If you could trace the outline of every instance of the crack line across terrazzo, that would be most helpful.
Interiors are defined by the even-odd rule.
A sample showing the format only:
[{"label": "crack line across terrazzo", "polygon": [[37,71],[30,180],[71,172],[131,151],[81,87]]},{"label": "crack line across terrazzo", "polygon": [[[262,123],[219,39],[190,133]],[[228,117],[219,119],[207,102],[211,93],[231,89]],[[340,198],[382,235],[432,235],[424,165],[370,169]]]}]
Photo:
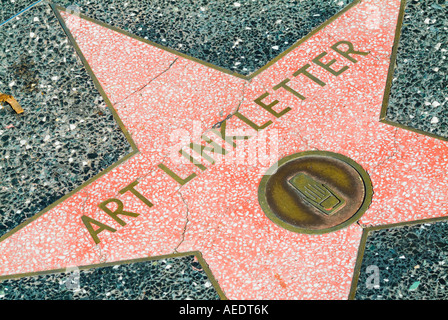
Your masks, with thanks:
[{"label": "crack line across terrazzo", "polygon": [[185,235],[189,221],[189,214],[190,214],[188,202],[186,201],[181,192],[180,187],[179,190],[177,192],[185,206],[186,211],[185,222],[182,233],[180,242],[179,243],[174,249],[173,254],[178,253],[180,253],[176,250],[182,245],[185,240]]},{"label": "crack line across terrazzo", "polygon": [[[245,98],[245,94],[244,92],[246,87],[248,83],[246,81],[245,83],[242,92],[243,97],[236,108],[236,110],[230,114],[224,119],[220,121],[215,124],[209,129],[204,130],[204,131],[201,135],[201,136],[209,132],[214,129],[219,129],[223,123],[232,118],[236,112],[238,112],[239,109]],[[136,178],[136,182],[137,181],[143,180],[147,178],[151,175],[153,171],[149,170],[147,173],[140,175]],[[173,152],[169,151],[165,154],[160,161],[160,164],[165,164],[167,158],[171,156]],[[176,192],[180,192],[183,186],[179,186]],[[115,196],[115,197],[119,197],[120,196],[118,192],[117,192]],[[175,192],[171,193],[174,194]]]},{"label": "crack line across terrazzo", "polygon": [[236,113],[240,111],[239,110],[241,106],[245,99],[245,91],[248,84],[250,84],[250,82],[248,81],[246,81],[243,86],[242,91],[241,93],[242,97],[238,105],[235,110],[236,111],[231,112],[226,118],[220,121],[215,124],[209,129],[204,132],[204,134],[214,129],[219,129],[222,125],[225,122],[235,116]]},{"label": "crack line across terrazzo", "polygon": [[364,224],[359,220],[355,223],[358,224],[363,230],[370,227],[370,225],[366,224]]},{"label": "crack line across terrazzo", "polygon": [[[220,121],[215,124],[209,129],[204,130],[204,131],[201,135],[205,134],[209,132],[214,129],[219,129],[223,123],[230,119],[239,111],[240,107],[244,101],[245,99],[245,91],[248,84],[250,84],[250,81],[245,81],[241,93],[242,97],[237,106],[234,112],[230,113],[226,118],[221,121]],[[135,180],[139,181],[148,177],[152,172],[153,171],[149,171],[148,173],[141,175],[139,175]],[[173,154],[169,151],[168,153],[163,156],[160,162],[161,164],[165,164],[166,159],[172,155]],[[182,186],[180,186],[177,191],[181,190]],[[173,61],[171,65],[175,63],[177,59]],[[169,70],[170,66],[165,72]],[[118,194],[118,192],[116,196],[120,196]]]},{"label": "crack line across terrazzo", "polygon": [[151,79],[144,85],[140,88],[134,91],[120,101],[117,102],[112,105],[115,106],[122,103],[128,99],[135,94],[142,91],[146,88],[154,81],[161,76],[170,70],[174,64],[178,61],[179,57],[172,61],[167,68],[155,76],[155,77]]}]

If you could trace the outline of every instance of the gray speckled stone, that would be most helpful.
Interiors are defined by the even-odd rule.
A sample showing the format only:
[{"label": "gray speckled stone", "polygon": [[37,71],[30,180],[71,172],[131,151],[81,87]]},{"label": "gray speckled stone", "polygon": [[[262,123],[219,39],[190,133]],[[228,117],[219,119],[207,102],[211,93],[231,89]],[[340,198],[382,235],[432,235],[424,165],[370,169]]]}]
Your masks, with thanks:
[{"label": "gray speckled stone", "polygon": [[[423,300],[448,299],[448,222],[437,223],[398,227],[370,232],[367,240],[355,298],[359,300]],[[375,268],[378,273],[378,287],[375,288]]]},{"label": "gray speckled stone", "polygon": [[41,0],[0,0],[0,25],[12,17],[18,14],[32,5],[40,1]]},{"label": "gray speckled stone", "polygon": [[132,151],[130,145],[76,53],[48,4],[40,3],[0,27],[0,92],[14,96],[26,112],[18,116],[7,103],[0,106],[0,237],[113,164]]},{"label": "gray speckled stone", "polygon": [[396,65],[386,118],[397,123],[437,135],[444,138],[448,138],[448,24],[448,0],[408,0],[405,11],[401,37],[399,42]]},{"label": "gray speckled stone", "polygon": [[349,4],[354,0],[222,0],[218,1],[202,0],[138,0],[56,0],[55,3],[68,7],[73,5],[72,10],[80,12],[88,16],[146,39],[223,68],[248,76],[263,66]]},{"label": "gray speckled stone", "polygon": [[200,264],[194,261],[194,255],[184,257],[133,263],[78,271],[69,270],[69,272],[20,278],[0,282],[0,300],[183,300],[187,299],[194,300],[218,300],[219,296]]}]

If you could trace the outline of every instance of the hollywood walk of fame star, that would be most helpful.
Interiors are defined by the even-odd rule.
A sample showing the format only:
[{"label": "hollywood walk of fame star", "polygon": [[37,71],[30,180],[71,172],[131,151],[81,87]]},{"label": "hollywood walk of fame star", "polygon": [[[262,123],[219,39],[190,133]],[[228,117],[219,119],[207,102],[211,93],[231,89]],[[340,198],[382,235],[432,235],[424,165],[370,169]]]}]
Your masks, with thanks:
[{"label": "hollywood walk of fame star", "polygon": [[[400,1],[392,1],[383,6],[376,0],[369,0],[353,8],[250,80],[234,77],[64,13],[65,21],[76,20],[77,29],[72,31],[82,51],[137,145],[140,153],[94,182],[7,239],[0,244],[2,254],[1,275],[54,269],[74,265],[81,265],[169,254],[176,252],[200,251],[229,299],[345,299],[348,295],[357,251],[363,227],[446,215],[447,143],[439,140],[379,122],[380,112]],[[234,152],[223,156],[224,161],[214,164],[202,159],[203,168],[192,163],[176,166],[178,176],[186,177],[194,171],[195,177],[182,185],[159,167],[161,163],[174,170],[169,155],[175,141],[169,141],[173,130],[189,130],[193,121],[201,121],[205,131],[224,120],[228,129],[251,128],[236,112],[263,128],[263,133],[274,133],[278,138],[278,158],[308,150],[322,150],[343,154],[360,164],[371,177],[374,194],[370,207],[357,223],[335,232],[321,235],[300,234],[283,229],[268,219],[258,203],[258,187],[261,177],[260,168],[224,160]],[[123,224],[97,206],[110,198],[119,200],[125,210],[139,216],[121,216]],[[84,215],[114,228],[97,233],[101,242],[96,243],[82,221]],[[365,17],[367,6],[380,8],[383,24],[377,29],[371,29],[371,22]],[[341,41],[349,41],[360,54],[345,57],[331,48]],[[265,104],[278,100],[273,113],[254,102],[262,96]],[[137,194],[152,202],[150,206],[132,192],[120,192],[136,181]],[[318,79],[293,74],[309,63],[308,71]],[[346,70],[337,75],[315,63],[316,56],[333,70]],[[249,139],[234,142],[242,149],[251,143]],[[278,85],[286,82],[292,90]],[[236,151],[226,141],[228,150]],[[253,137],[262,133],[253,131]],[[305,99],[298,97],[299,90]],[[202,133],[191,138],[201,138]]]}]

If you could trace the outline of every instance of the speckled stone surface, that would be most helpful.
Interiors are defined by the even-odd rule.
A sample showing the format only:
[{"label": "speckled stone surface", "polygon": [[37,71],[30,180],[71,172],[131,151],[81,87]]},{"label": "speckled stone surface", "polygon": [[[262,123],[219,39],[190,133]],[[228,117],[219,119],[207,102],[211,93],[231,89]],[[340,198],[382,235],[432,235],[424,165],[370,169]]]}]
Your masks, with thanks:
[{"label": "speckled stone surface", "polygon": [[40,1],[41,0],[0,0],[0,25],[12,17],[21,12],[32,5]]},{"label": "speckled stone surface", "polygon": [[354,0],[327,0],[323,1],[307,0],[250,0],[202,1],[184,0],[179,1],[159,0],[128,1],[124,0],[56,0],[55,3],[68,7],[75,11],[77,5],[80,12],[88,16],[146,39],[171,48],[180,52],[243,75],[249,75],[260,68],[349,4]]},{"label": "speckled stone surface", "polygon": [[396,65],[386,117],[391,121],[443,137],[448,139],[448,64],[447,60],[448,40],[448,1],[444,0],[408,0],[406,6],[398,49]]},{"label": "speckled stone surface", "polygon": [[133,150],[129,143],[77,55],[48,4],[41,3],[0,27],[0,92],[14,96],[26,112],[18,116],[8,104],[0,105],[0,237],[111,165]]},{"label": "speckled stone surface", "polygon": [[219,300],[218,294],[199,263],[195,261],[195,256],[182,257],[118,265],[78,271],[71,269],[67,272],[0,281],[0,300],[143,300]]},{"label": "speckled stone surface", "polygon": [[[364,228],[402,222],[446,216],[448,173],[447,142],[387,124],[379,120],[401,0],[364,0],[249,80],[237,77],[123,34],[66,12],[60,12],[63,19],[114,105],[122,121],[139,147],[139,152],[0,243],[0,275],[5,276],[108,262],[170,255],[175,252],[199,251],[228,299],[346,299],[349,295],[357,256]],[[311,235],[292,232],[273,223],[261,208],[258,198],[260,181],[267,168],[285,156],[309,150],[323,150],[341,154],[352,159],[368,172],[374,188],[372,203],[358,222],[336,232],[320,235]],[[191,149],[191,142],[205,146],[215,141],[228,152],[215,151],[209,156]],[[236,132],[240,138],[232,142],[223,137]],[[180,151],[195,155],[200,165],[187,156],[182,157]],[[298,71],[307,69],[314,78]],[[210,130],[218,123],[222,131]],[[273,144],[257,145],[267,140]],[[102,204],[112,204],[107,211]]]},{"label": "speckled stone surface", "polygon": [[[371,231],[367,239],[356,295],[356,299],[362,300],[367,299],[381,300],[385,299],[400,300],[428,300],[441,299],[446,300],[448,296],[448,237],[448,221],[429,224],[424,224]],[[374,282],[372,277],[375,266],[379,269],[379,281],[376,288],[371,286]],[[366,269],[371,266],[369,271]]]}]

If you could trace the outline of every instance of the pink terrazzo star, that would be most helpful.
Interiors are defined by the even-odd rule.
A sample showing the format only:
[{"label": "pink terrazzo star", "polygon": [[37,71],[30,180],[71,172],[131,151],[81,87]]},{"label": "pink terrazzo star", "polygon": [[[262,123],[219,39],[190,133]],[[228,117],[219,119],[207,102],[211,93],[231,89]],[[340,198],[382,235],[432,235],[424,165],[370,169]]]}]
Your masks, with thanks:
[{"label": "pink terrazzo star", "polygon": [[[363,227],[367,225],[380,225],[447,215],[448,152],[446,142],[380,123],[380,112],[400,5],[400,1],[365,0],[348,11],[250,81],[234,77],[68,14],[63,14],[77,42],[127,129],[138,146],[139,153],[0,243],[0,275],[15,274],[192,251],[200,251],[227,297],[231,299],[346,299],[349,293],[355,261]],[[359,222],[337,232],[321,235],[298,234],[281,228],[268,219],[258,203],[258,187],[262,175],[273,161],[268,158],[266,167],[241,164],[228,160],[240,150],[247,150],[260,135],[278,138],[278,153],[274,162],[288,155],[309,150],[323,150],[343,154],[360,164],[371,175],[374,191],[372,204]],[[216,164],[201,158],[202,168],[192,163],[177,165],[171,154],[191,142],[173,139],[173,132],[189,134],[192,140],[205,136],[218,141],[218,135],[209,129],[229,116],[225,123],[226,130],[243,129],[251,139],[222,142],[222,146],[229,152]],[[355,51],[348,58],[330,47],[342,41],[352,43]],[[97,242],[83,223],[82,216],[107,225],[109,229],[94,228]],[[320,61],[327,65],[334,59],[331,69],[338,71],[348,67],[338,77],[311,60],[325,52]],[[183,179],[194,173],[193,178],[182,185],[161,169],[161,163]],[[278,99],[272,113],[254,102],[267,91],[270,95],[261,100],[267,105]],[[107,206],[110,212],[118,212],[121,203],[124,211],[135,214],[114,216],[97,206],[113,198]],[[308,72],[324,82],[325,87],[302,74],[294,76],[295,72],[308,64]],[[243,121],[241,114],[258,126],[267,125],[262,131],[256,131]],[[306,99],[300,98],[284,88],[273,89],[281,83],[285,83]],[[376,24],[372,14],[381,17],[381,25]],[[347,53],[347,43],[337,47]],[[137,181],[132,190],[126,188]],[[291,110],[279,116],[287,107]]]}]

